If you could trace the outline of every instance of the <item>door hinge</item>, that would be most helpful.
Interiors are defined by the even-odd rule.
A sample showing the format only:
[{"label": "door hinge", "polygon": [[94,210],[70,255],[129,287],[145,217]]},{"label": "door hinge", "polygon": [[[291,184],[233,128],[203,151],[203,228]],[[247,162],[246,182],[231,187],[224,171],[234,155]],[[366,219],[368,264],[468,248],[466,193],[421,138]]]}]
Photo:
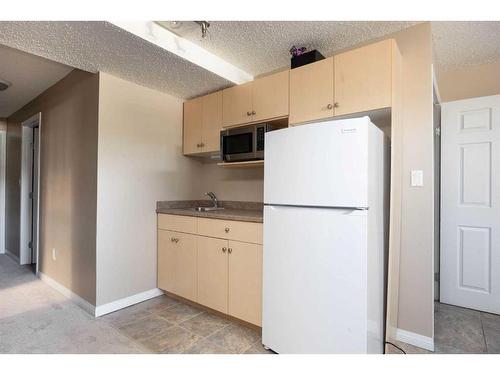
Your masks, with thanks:
[{"label": "door hinge", "polygon": [[29,198],[32,199],[33,199],[33,192],[30,192],[29,194]]},{"label": "door hinge", "polygon": [[28,246],[29,249],[33,249],[33,246],[32,241],[29,241]]},{"label": "door hinge", "polygon": [[441,134],[441,129],[442,128],[439,127],[435,128],[435,134],[436,136],[440,136]]},{"label": "door hinge", "polygon": [[436,272],[435,274],[434,272],[434,281],[436,282],[440,282],[440,273]]}]

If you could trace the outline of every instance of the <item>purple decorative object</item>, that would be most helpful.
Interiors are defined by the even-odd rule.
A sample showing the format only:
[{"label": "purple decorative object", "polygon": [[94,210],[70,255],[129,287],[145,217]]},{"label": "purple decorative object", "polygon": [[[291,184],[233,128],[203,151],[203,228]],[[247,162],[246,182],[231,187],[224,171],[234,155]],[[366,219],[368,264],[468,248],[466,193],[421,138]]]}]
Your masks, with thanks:
[{"label": "purple decorative object", "polygon": [[306,47],[304,47],[296,48],[295,46],[291,46],[293,47],[288,51],[291,53],[292,57],[296,57],[301,55],[305,53],[306,49]]}]

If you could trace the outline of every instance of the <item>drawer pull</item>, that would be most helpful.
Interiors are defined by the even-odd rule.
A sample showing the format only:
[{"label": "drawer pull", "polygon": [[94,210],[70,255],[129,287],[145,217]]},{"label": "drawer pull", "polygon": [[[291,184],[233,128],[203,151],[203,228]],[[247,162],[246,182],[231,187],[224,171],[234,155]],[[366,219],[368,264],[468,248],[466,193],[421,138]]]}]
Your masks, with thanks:
[{"label": "drawer pull", "polygon": [[228,253],[231,254],[232,252],[232,248],[228,248]]},{"label": "drawer pull", "polygon": [[230,230],[230,228],[226,227],[225,230],[225,231],[227,234]]},{"label": "drawer pull", "polygon": [[223,247],[222,250],[223,253],[225,253],[227,249],[225,248],[227,247]]},{"label": "drawer pull", "polygon": [[179,238],[177,238],[171,237],[171,242],[178,243],[179,242]]}]

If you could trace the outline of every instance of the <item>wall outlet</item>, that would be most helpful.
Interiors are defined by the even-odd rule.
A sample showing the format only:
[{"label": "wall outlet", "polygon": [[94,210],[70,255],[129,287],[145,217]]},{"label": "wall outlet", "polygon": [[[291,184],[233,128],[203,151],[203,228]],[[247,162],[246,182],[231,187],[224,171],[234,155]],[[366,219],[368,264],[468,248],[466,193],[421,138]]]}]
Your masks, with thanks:
[{"label": "wall outlet", "polygon": [[52,250],[52,260],[55,261],[56,261],[56,250],[54,247]]}]

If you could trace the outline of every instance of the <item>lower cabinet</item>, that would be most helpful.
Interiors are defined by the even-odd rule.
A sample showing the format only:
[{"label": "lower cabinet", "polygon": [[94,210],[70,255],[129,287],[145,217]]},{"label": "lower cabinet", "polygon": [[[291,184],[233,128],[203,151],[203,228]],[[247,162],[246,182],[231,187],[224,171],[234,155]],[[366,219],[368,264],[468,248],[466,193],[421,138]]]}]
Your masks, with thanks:
[{"label": "lower cabinet", "polygon": [[200,236],[197,238],[198,252],[197,258],[198,260],[198,298],[197,302],[213,309],[224,313],[228,313],[227,295],[228,297],[228,259],[227,255],[228,241],[221,239]]},{"label": "lower cabinet", "polygon": [[[164,220],[158,222],[163,226],[158,229],[158,287],[167,291],[255,325],[261,326],[262,314],[262,244],[252,243],[189,233],[166,230],[163,225]],[[187,225],[179,229],[194,230]],[[256,230],[250,224],[249,229]]]},{"label": "lower cabinet", "polygon": [[262,315],[262,245],[233,241],[229,241],[228,246],[229,251],[228,256],[229,260],[228,265],[229,275],[228,282],[229,286],[228,299],[228,314],[261,327]]},{"label": "lower cabinet", "polygon": [[158,230],[158,287],[190,300],[197,300],[197,249],[196,244],[197,236],[191,234],[162,230]]}]

